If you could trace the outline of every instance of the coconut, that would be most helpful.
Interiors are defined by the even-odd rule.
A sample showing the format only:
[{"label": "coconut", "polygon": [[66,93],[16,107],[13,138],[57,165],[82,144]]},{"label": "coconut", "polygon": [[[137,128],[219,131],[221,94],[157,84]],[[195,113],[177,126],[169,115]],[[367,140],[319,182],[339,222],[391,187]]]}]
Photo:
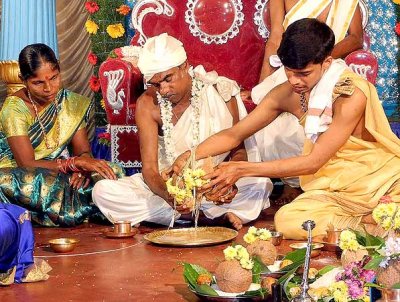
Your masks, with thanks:
[{"label": "coconut", "polygon": [[358,262],[363,260],[364,256],[366,256],[368,255],[368,251],[364,249],[360,249],[356,251],[347,250],[343,251],[341,258],[341,261],[343,268],[352,262]]},{"label": "coconut", "polygon": [[377,283],[387,288],[391,288],[396,283],[400,282],[400,260],[396,259],[392,259],[385,268],[379,267],[376,272],[377,279]]},{"label": "coconut", "polygon": [[251,244],[247,247],[247,249],[251,257],[258,256],[264,265],[270,265],[274,264],[277,257],[277,252],[276,248],[270,241],[266,240],[257,240]]},{"label": "coconut", "polygon": [[252,282],[252,274],[251,270],[243,269],[238,260],[230,260],[228,261],[224,261],[219,264],[215,272],[215,276],[216,282],[218,286],[222,291],[232,293],[237,293],[247,291],[250,286]]}]

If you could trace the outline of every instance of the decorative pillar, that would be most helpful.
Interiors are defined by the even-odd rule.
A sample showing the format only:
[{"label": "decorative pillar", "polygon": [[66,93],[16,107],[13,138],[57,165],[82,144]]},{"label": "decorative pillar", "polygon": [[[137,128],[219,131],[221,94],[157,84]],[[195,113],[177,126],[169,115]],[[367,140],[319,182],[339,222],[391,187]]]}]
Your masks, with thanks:
[{"label": "decorative pillar", "polygon": [[26,45],[36,43],[44,43],[53,49],[58,58],[57,34],[56,29],[56,19],[55,0],[2,0],[2,10],[0,40],[0,79],[7,83],[7,94],[9,95],[23,87],[22,83],[19,78],[18,56],[20,52]]}]

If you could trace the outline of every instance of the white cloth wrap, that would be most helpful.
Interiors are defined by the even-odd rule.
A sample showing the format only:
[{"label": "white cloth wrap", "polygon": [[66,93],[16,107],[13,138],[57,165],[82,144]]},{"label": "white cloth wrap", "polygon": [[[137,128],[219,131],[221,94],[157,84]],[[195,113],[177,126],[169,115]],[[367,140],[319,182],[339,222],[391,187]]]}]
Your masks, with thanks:
[{"label": "white cloth wrap", "polygon": [[[341,75],[348,67],[344,61],[339,59],[333,61],[318,83],[311,91],[308,106],[308,111],[315,109],[322,112],[319,116],[307,114],[304,130],[307,138],[311,140],[314,144],[319,135],[327,130],[332,121],[332,96],[333,90]],[[330,114],[323,113],[326,109]]]},{"label": "white cloth wrap", "polygon": [[[169,226],[174,210],[160,197],[152,192],[145,183],[142,174],[138,174],[115,181],[111,180],[103,180],[97,183],[93,190],[93,200],[106,217],[110,216],[117,220],[128,220],[134,224],[144,221],[153,222]],[[198,66],[192,71],[206,83],[200,95],[201,102],[200,117],[200,142],[216,133],[232,126],[233,119],[225,103],[230,100],[233,95],[236,99],[238,104],[240,118],[245,117],[247,113],[240,97],[240,90],[236,82],[220,76],[215,72],[206,73],[202,66]],[[272,189],[272,182],[267,178],[247,177],[239,180],[236,184],[239,190],[237,194],[231,203],[218,206],[211,202],[203,200],[200,208],[206,216],[212,219],[231,212],[238,216],[245,224],[257,218],[262,210],[269,206],[269,196]],[[190,105],[180,118],[172,131],[172,138],[175,144],[175,158],[190,148],[192,141],[192,108]],[[260,157],[254,137],[250,137],[245,142],[249,161],[259,161]],[[163,137],[159,137],[158,152],[159,170],[161,171],[169,166],[166,158]],[[228,153],[214,157],[214,164],[222,162]]]},{"label": "white cloth wrap", "polygon": [[182,42],[171,36],[166,33],[164,33],[147,40],[140,52],[137,65],[144,77],[146,81],[149,81],[156,73],[163,72],[169,69],[180,65],[186,61],[187,56],[184,48]]}]

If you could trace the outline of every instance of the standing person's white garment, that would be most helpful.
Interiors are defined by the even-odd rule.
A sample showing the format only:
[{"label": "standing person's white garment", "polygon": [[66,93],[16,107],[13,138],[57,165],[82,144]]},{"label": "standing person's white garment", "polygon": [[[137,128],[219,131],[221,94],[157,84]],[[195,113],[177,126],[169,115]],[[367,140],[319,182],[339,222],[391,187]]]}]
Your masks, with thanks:
[{"label": "standing person's white garment", "polygon": [[[134,224],[147,221],[165,225],[169,225],[175,212],[166,201],[151,191],[144,181],[143,177],[140,173],[117,180],[103,180],[98,182],[93,189],[93,200],[106,217],[111,217],[115,220],[121,220],[130,221]],[[241,119],[247,114],[239,95],[239,88],[236,82],[223,77],[219,77],[216,72],[206,73],[201,65],[194,69],[195,75],[202,79],[205,84],[200,96],[201,102],[199,134],[200,142],[212,135],[222,130],[232,126],[232,117],[225,103],[234,95],[237,101]],[[207,218],[213,219],[229,212],[233,213],[246,223],[257,218],[262,210],[269,206],[269,196],[272,190],[272,182],[267,178],[258,178],[253,177],[240,179],[237,183],[238,193],[230,204],[216,205],[203,199],[201,209]],[[172,138],[175,144],[175,158],[192,147],[192,107],[189,105],[172,130]],[[246,149],[249,161],[260,161],[260,156],[253,136],[245,141]],[[159,137],[158,152],[159,170],[162,171],[170,166],[167,161],[163,137]],[[219,164],[229,154],[225,154],[214,157],[214,163]]]},{"label": "standing person's white garment", "polygon": [[[305,137],[303,128],[299,123],[297,118],[293,115],[289,113],[283,113],[269,125],[255,134],[262,161],[268,161],[298,156],[302,153]],[[317,18],[328,5],[331,5],[326,22],[332,29],[335,35],[336,44],[344,39],[358,4],[358,0],[342,0],[338,1],[328,0],[303,0],[298,2],[286,14],[283,24],[285,30],[289,25],[298,20],[304,18]],[[283,66],[277,70],[252,89],[251,94],[252,99],[255,104],[259,104],[271,89],[287,81]],[[297,177],[293,178],[285,178],[284,181],[294,187],[299,187],[299,182]],[[270,60],[276,65],[280,60],[276,61],[277,56],[271,56]]]}]

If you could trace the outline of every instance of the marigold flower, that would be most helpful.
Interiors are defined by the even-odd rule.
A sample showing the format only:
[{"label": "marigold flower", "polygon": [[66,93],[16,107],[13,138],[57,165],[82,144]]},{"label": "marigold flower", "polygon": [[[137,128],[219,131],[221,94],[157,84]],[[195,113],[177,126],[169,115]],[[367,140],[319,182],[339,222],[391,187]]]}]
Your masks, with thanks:
[{"label": "marigold flower", "polygon": [[95,1],[86,1],[85,5],[85,9],[91,14],[92,14],[98,11],[99,10],[99,6],[97,2]]},{"label": "marigold flower", "polygon": [[400,4],[400,0],[394,0],[392,1],[396,4]]},{"label": "marigold flower", "polygon": [[87,58],[90,64],[92,65],[96,65],[98,60],[98,58],[93,52],[89,52],[89,53]]},{"label": "marigold flower", "polygon": [[97,32],[99,28],[99,26],[93,21],[89,19],[89,20],[86,21],[85,25],[86,29],[89,34],[97,34]]},{"label": "marigold flower", "polygon": [[117,24],[108,25],[106,29],[107,33],[113,38],[118,38],[123,36],[125,32],[125,30],[122,24],[121,23],[117,23]]},{"label": "marigold flower", "polygon": [[100,82],[98,77],[93,75],[93,77],[92,75],[89,81],[89,85],[92,91],[97,92],[99,92],[100,88]]},{"label": "marigold flower", "polygon": [[125,16],[128,15],[131,9],[130,8],[128,5],[122,4],[124,5],[122,5],[118,8],[116,10],[118,13]]},{"label": "marigold flower", "polygon": [[400,36],[400,22],[396,24],[395,29],[396,34]]}]

